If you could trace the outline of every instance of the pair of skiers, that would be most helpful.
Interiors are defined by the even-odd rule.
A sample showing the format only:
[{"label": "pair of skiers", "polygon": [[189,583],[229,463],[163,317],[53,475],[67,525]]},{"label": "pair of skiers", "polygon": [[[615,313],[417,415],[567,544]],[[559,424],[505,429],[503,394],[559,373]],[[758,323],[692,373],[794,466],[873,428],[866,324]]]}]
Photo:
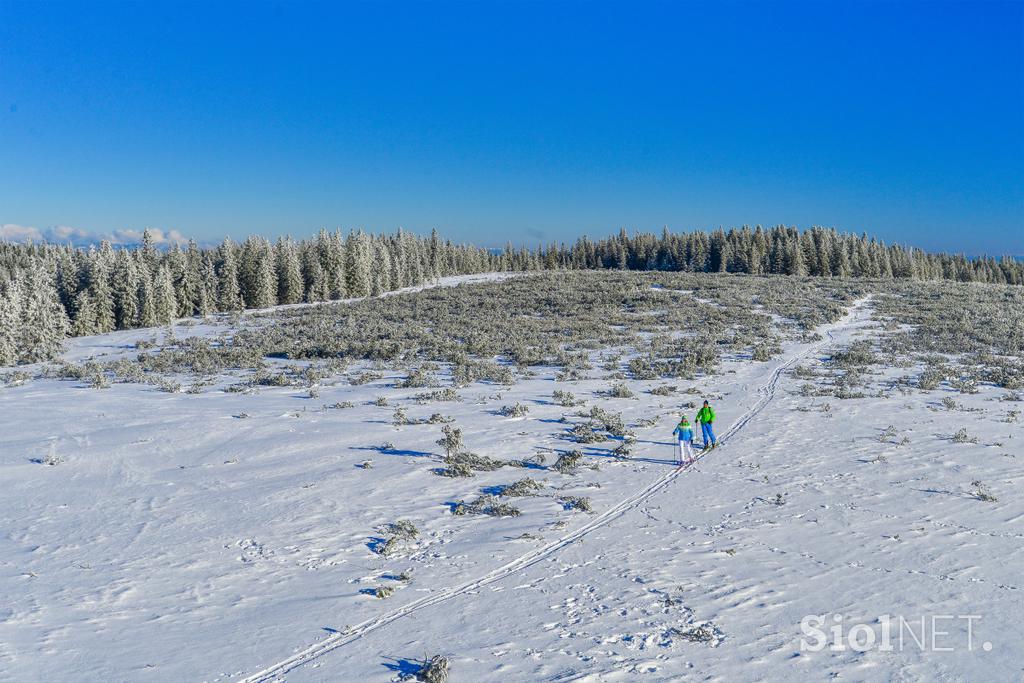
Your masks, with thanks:
[{"label": "pair of skiers", "polygon": [[[686,464],[691,464],[695,459],[693,440],[696,432],[689,422],[684,414],[673,433],[678,440],[679,465],[684,464],[684,455]],[[716,438],[713,431],[713,423],[716,415],[706,399],[694,419],[701,425],[702,435],[704,441],[702,450],[713,449],[716,445]]]}]

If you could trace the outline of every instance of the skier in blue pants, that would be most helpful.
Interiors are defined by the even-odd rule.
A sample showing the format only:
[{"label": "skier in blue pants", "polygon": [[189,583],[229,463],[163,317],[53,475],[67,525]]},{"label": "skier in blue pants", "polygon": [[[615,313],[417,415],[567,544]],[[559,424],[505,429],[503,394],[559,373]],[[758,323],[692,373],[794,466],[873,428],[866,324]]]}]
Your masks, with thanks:
[{"label": "skier in blue pants", "polygon": [[702,407],[698,412],[696,416],[696,421],[701,424],[702,435],[704,442],[702,450],[713,449],[716,445],[716,438],[714,434],[712,425],[716,415],[706,399]]}]

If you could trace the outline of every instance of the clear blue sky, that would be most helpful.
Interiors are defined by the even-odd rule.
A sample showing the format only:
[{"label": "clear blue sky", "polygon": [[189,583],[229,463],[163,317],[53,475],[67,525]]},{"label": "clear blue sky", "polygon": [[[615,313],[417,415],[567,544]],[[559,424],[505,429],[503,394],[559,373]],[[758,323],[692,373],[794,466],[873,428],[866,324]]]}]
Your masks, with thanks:
[{"label": "clear blue sky", "polygon": [[49,2],[0,0],[0,224],[76,227],[95,232],[156,227],[207,240],[252,233],[307,235],[323,227],[430,230],[486,245],[605,234],[618,229],[687,229],[748,224],[826,225],[935,249],[1024,254],[1024,2],[665,3],[499,2],[308,3],[304,2]]}]

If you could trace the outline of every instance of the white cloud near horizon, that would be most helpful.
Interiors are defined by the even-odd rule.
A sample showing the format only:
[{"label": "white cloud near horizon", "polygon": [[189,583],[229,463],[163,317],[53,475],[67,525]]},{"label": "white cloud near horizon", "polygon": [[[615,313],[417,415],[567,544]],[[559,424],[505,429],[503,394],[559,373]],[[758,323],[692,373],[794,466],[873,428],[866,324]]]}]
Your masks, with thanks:
[{"label": "white cloud near horizon", "polygon": [[[42,229],[14,224],[1,224],[0,229],[0,241],[24,243],[29,242],[46,242],[56,244],[69,244],[80,247],[98,245],[105,240],[116,246],[126,246],[137,245],[142,242],[143,231],[132,229],[115,230],[106,234],[69,226],[54,226]],[[156,246],[168,246],[176,243],[184,245],[189,239],[177,230],[164,231],[158,228],[148,228]]]}]

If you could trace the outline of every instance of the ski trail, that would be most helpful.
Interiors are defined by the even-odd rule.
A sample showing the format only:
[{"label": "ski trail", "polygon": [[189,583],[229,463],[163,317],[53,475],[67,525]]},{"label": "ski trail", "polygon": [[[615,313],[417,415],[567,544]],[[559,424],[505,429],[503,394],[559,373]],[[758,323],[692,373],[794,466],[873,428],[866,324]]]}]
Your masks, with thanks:
[{"label": "ski trail", "polygon": [[[518,557],[477,578],[414,601],[387,613],[363,622],[342,632],[336,633],[270,666],[239,681],[239,683],[269,683],[282,680],[281,676],[332,651],[349,644],[374,631],[411,614],[489,585],[532,566],[620,517],[666,487],[685,471],[705,457],[704,450],[689,464],[671,469],[640,490],[571,532],[543,546]],[[771,402],[783,372],[832,340],[834,331],[850,323],[870,297],[854,301],[846,314],[839,321],[820,328],[824,338],[787,359],[772,371],[767,382],[758,388],[759,400],[733,423],[718,439],[718,444],[724,444],[739,432]]]}]

